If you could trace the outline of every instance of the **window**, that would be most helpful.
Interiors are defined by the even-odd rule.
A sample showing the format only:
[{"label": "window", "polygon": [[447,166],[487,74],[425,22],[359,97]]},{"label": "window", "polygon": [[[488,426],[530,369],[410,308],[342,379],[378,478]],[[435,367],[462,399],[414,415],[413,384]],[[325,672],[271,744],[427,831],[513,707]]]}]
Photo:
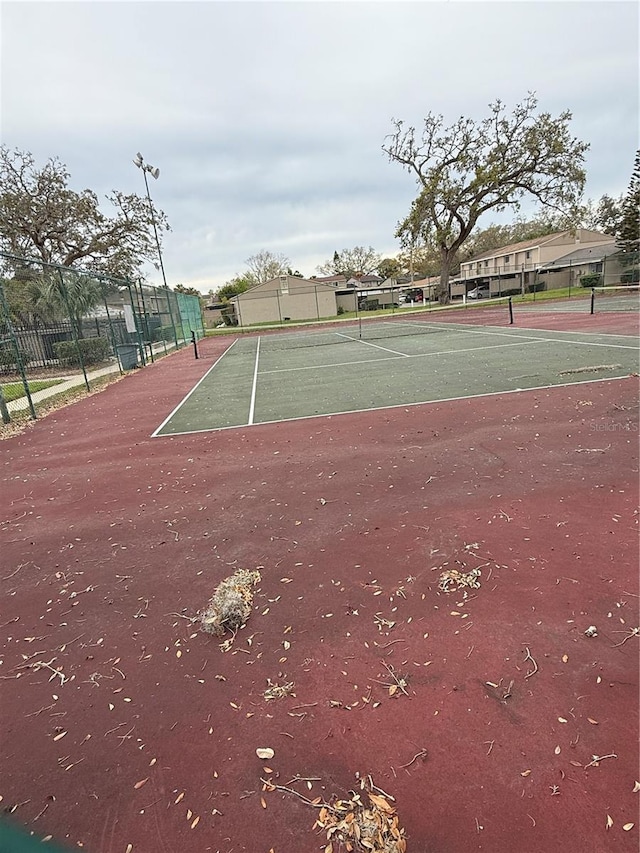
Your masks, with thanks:
[{"label": "window", "polygon": [[288,295],[289,291],[288,276],[280,276],[280,290],[282,295]]},{"label": "window", "polygon": [[510,263],[510,255],[506,255],[504,258],[505,265]]},{"label": "window", "polygon": [[487,260],[485,260],[484,263],[485,268],[489,266],[489,261]]}]

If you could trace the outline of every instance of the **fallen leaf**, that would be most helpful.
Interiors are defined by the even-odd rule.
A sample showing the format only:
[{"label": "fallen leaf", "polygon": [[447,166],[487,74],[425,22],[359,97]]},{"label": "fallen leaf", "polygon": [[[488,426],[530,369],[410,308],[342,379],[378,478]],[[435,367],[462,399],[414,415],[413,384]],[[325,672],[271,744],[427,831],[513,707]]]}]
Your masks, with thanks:
[{"label": "fallen leaf", "polygon": [[635,824],[632,822],[631,822],[623,825],[623,830],[625,831],[629,831],[633,828]]},{"label": "fallen leaf", "polygon": [[259,758],[264,759],[269,759],[273,758],[275,754],[273,749],[269,748],[256,748],[256,754]]},{"label": "fallen leaf", "polygon": [[640,783],[639,781],[635,781],[633,791],[635,793],[640,792]]},{"label": "fallen leaf", "polygon": [[394,809],[387,801],[384,797],[370,793],[368,793],[369,798],[373,804],[382,810],[389,813],[393,813]]},{"label": "fallen leaf", "polygon": [[598,725],[599,724],[598,721],[589,717],[588,720],[588,722],[594,725]]},{"label": "fallen leaf", "polygon": [[200,820],[200,816],[196,816],[191,824],[190,828],[193,830],[196,827]]},{"label": "fallen leaf", "polygon": [[185,796],[185,792],[181,792],[178,796],[174,802],[174,804],[176,804],[180,802],[184,797]]},{"label": "fallen leaf", "polygon": [[132,853],[133,849],[133,845],[129,843],[126,848],[125,853]]},{"label": "fallen leaf", "polygon": [[56,735],[53,739],[54,742],[59,740],[66,736],[67,732],[65,731],[63,731]]},{"label": "fallen leaf", "polygon": [[560,754],[561,750],[561,748],[558,744],[558,746],[556,746],[554,752],[556,755]]},{"label": "fallen leaf", "polygon": [[528,769],[520,773],[521,776],[526,777],[530,775],[532,771],[530,770],[532,769]]},{"label": "fallen leaf", "polygon": [[606,828],[608,829],[612,826],[614,822],[610,815],[607,815]]},{"label": "fallen leaf", "polygon": [[261,796],[260,800],[262,808],[266,810],[267,806],[265,799],[262,797]]},{"label": "fallen leaf", "polygon": [[186,813],[186,818],[188,821],[192,819],[193,814],[191,810],[192,809],[188,809]]},{"label": "fallen leaf", "polygon": [[562,657],[562,661],[565,663],[567,663],[569,658],[568,659],[568,655],[564,654]]},{"label": "fallen leaf", "polygon": [[566,723],[568,722],[567,719],[566,719],[562,717],[558,717],[558,722],[562,723]]},{"label": "fallen leaf", "polygon": [[141,788],[145,785],[148,780],[149,777],[146,777],[146,778],[135,783],[134,788],[136,790]]}]

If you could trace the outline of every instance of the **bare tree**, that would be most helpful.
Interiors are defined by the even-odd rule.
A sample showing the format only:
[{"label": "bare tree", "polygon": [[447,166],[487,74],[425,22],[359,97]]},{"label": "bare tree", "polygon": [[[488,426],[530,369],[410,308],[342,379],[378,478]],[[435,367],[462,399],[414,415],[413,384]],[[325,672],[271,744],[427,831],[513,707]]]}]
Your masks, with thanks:
[{"label": "bare tree", "polygon": [[244,277],[249,279],[254,284],[256,284],[271,280],[281,275],[286,275],[290,266],[290,260],[285,256],[281,254],[276,254],[266,250],[262,250],[245,261],[248,267]]},{"label": "bare tree", "polygon": [[356,246],[352,249],[343,249],[340,253],[336,250],[332,259],[317,267],[318,272],[324,275],[344,275],[347,280],[369,274],[377,270],[382,258],[372,247]]},{"label": "bare tree", "polygon": [[523,197],[532,196],[542,205],[571,215],[578,207],[585,183],[584,156],[589,146],[569,134],[571,114],[568,110],[556,117],[536,111],[538,103],[534,93],[530,95],[509,114],[500,100],[490,105],[490,114],[479,122],[462,117],[449,127],[445,127],[443,117],[429,113],[424,120],[422,132],[418,135],[413,127],[405,128],[403,121],[393,120],[394,132],[387,137],[382,149],[392,162],[397,162],[415,177],[419,192],[407,217],[399,224],[396,236],[403,238],[405,245],[434,240],[440,253],[441,273],[438,297],[441,302],[449,301],[449,275],[458,251],[483,215],[490,211],[519,210]]}]

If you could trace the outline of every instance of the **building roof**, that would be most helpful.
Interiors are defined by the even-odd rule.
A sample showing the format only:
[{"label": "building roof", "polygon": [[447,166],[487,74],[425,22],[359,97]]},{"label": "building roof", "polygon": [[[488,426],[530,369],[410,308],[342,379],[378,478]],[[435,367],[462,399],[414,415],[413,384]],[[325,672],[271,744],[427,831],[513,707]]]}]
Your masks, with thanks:
[{"label": "building roof", "polygon": [[[481,260],[510,254],[529,249],[540,247],[561,237],[567,235],[573,236],[573,232],[569,230],[555,232],[528,240],[501,247],[482,253],[462,262],[461,266],[467,264],[474,263]],[[581,229],[577,229],[576,234],[584,232],[591,234],[598,233],[589,229]],[[610,235],[603,234],[599,235],[604,239],[613,239]]]},{"label": "building roof", "polygon": [[569,264],[588,263],[594,263],[619,252],[620,250],[612,239],[611,243],[591,247],[587,246],[582,246],[567,254],[553,261],[547,262],[544,266],[545,269],[555,266],[565,266]]}]

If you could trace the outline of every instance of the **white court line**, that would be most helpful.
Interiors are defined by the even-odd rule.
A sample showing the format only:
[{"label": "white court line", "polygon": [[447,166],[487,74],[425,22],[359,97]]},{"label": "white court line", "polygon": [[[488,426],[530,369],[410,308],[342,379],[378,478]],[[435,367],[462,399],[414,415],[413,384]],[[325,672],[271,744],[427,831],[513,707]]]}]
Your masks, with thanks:
[{"label": "white court line", "polygon": [[152,434],[151,437],[157,437],[159,433],[195,391],[199,386],[208,376],[219,363],[222,359],[232,348],[237,343],[238,339],[237,337],[233,342],[219,357],[181,401]]},{"label": "white court line", "polygon": [[380,345],[374,344],[370,342],[359,339],[354,338],[350,336],[340,333],[335,333],[339,336],[360,344],[364,344],[393,354],[398,356],[405,357],[411,357],[404,353],[390,349]]},{"label": "white court line", "polygon": [[374,365],[391,360],[398,360],[399,357],[415,359],[428,358],[438,356],[469,352],[478,352],[500,348],[505,348],[530,344],[537,343],[536,340],[506,344],[500,344],[440,351],[429,353],[423,353],[411,355],[402,354],[398,357],[394,356],[393,357],[370,360],[361,360],[338,363],[332,363],[309,366],[293,367],[262,371],[260,375],[277,374],[284,372],[290,372],[331,368],[332,367],[348,367],[356,365]]},{"label": "white court line", "polygon": [[257,387],[257,383],[259,359],[261,338],[258,337],[256,350],[256,354],[252,387],[249,412],[248,421],[248,425],[252,425],[254,420],[255,403]]},{"label": "white court line", "polygon": [[[432,400],[421,401],[368,408],[301,416],[251,424],[252,428],[306,420],[314,420],[370,412],[404,408],[406,409],[418,406],[437,405],[445,403],[515,394],[520,393],[550,390],[558,388],[570,388],[575,386],[617,381],[628,379],[628,375],[618,377],[611,377],[550,385],[537,386],[529,388],[520,388],[503,391],[489,392]],[[164,437],[169,437],[182,435],[186,436],[199,433],[246,429],[248,425],[240,424],[241,425],[209,428],[184,432],[177,432]]]},{"label": "white court line", "polygon": [[[639,346],[632,346],[620,344],[591,342],[585,341],[566,340],[555,338],[542,338],[524,334],[519,334],[519,330],[513,329],[514,334],[510,334],[505,332],[485,331],[467,327],[462,330],[466,333],[494,336],[498,336],[543,342],[552,343],[565,343],[573,345],[596,346],[610,348],[617,348],[637,350]],[[430,325],[442,330],[448,328],[448,324],[443,324],[431,323]],[[565,334],[563,331],[559,334]]]}]

